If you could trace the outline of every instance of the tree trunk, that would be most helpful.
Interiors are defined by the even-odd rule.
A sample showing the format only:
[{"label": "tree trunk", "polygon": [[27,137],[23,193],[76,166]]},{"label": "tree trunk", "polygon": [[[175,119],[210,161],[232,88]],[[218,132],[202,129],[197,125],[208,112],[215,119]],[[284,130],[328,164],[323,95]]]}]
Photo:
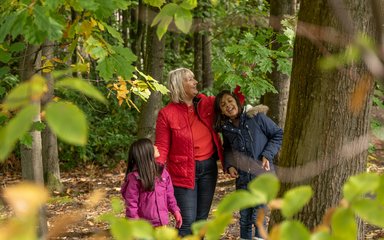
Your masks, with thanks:
[{"label": "tree trunk", "polygon": [[[263,98],[263,103],[269,107],[268,116],[277,123],[280,127],[284,127],[287,107],[288,98],[289,90],[289,85],[290,81],[289,76],[282,73],[277,70],[277,64],[274,60],[274,66],[272,71],[270,75],[270,78],[274,86],[278,93],[276,94],[270,92],[266,94]],[[281,24],[281,20],[283,19],[283,15],[293,15],[291,3],[292,4],[294,3],[282,0],[270,0],[270,25],[273,29],[275,33],[274,36],[280,33],[282,29]],[[272,42],[272,50],[278,50],[282,45],[274,39]]]},{"label": "tree trunk", "polygon": [[[318,66],[318,60],[326,53],[334,54],[343,50],[341,46],[316,40],[316,44],[303,36],[297,34],[294,48],[293,67],[283,145],[278,168],[278,175],[282,183],[282,193],[298,185],[307,184],[311,186],[314,191],[312,199],[296,217],[311,229],[320,223],[326,210],[339,204],[342,197],[342,187],[349,176],[365,171],[367,155],[370,104],[372,92],[373,79],[365,66],[361,63],[356,63],[330,71],[321,70]],[[301,1],[299,13],[299,29],[302,22],[309,23],[319,26],[327,26],[342,31],[339,21],[328,4],[321,0]],[[361,32],[371,33],[370,12],[369,6],[359,0],[350,0],[346,1],[348,7],[344,10],[351,11],[353,22],[347,22]],[[351,41],[353,36],[345,33],[340,33],[347,41]],[[363,235],[363,225],[359,224],[359,233]],[[321,38],[328,32],[317,31]],[[274,215],[273,222],[281,220],[278,216]],[[341,19],[340,21],[348,21],[348,19]],[[341,11],[341,7],[335,11]]]},{"label": "tree trunk", "polygon": [[[63,192],[63,184],[61,183],[59,163],[58,150],[57,138],[45,121],[46,128],[42,132],[42,154],[44,170],[44,177],[47,188],[51,191]],[[42,99],[41,103],[43,107],[53,99],[54,95],[54,80],[50,71],[48,72],[43,72],[42,75],[46,78],[47,82],[48,90]],[[42,54],[46,57],[46,61],[51,61],[54,56],[53,52],[54,52],[53,42],[46,41],[45,45],[43,47]]]},{"label": "tree trunk", "polygon": [[[31,130],[29,133],[32,139],[32,147],[30,148],[22,144],[21,145],[21,157],[22,175],[23,179],[33,181],[38,184],[44,185],[43,169],[42,156],[42,148],[41,131]],[[36,73],[36,69],[40,67],[40,56],[38,56],[39,49],[38,46],[32,46],[30,45],[26,48],[24,57],[20,63],[20,76],[22,81],[27,81]],[[38,220],[39,224],[38,234],[40,238],[45,238],[48,230],[45,211],[45,207],[42,207],[39,212]],[[40,122],[40,113],[34,117],[34,122]],[[39,106],[39,113],[40,111],[40,100],[30,103]]]},{"label": "tree trunk", "polygon": [[[148,34],[148,44],[147,51],[148,55],[147,60],[147,73],[155,79],[162,83],[163,83],[164,55],[165,41],[165,35],[160,42],[157,36],[155,27],[150,27]],[[158,113],[158,112],[162,106],[162,95],[160,92],[156,92],[152,91],[150,96],[148,100],[144,105],[141,110],[140,119],[138,129],[138,137],[146,137],[154,140],[155,129],[155,125]]]},{"label": "tree trunk", "polygon": [[203,81],[202,86],[203,89],[210,88],[212,88],[213,84],[213,75],[211,65],[212,58],[211,47],[211,41],[209,33],[205,33],[202,37],[203,46],[202,55],[202,71],[203,69],[202,77]]},{"label": "tree trunk", "polygon": [[203,81],[202,73],[203,75],[202,61],[203,55],[202,36],[203,35],[198,32],[194,32],[193,36],[194,52],[194,66],[193,70],[195,77],[195,78],[198,82],[198,83],[200,90],[203,86],[202,79]]}]

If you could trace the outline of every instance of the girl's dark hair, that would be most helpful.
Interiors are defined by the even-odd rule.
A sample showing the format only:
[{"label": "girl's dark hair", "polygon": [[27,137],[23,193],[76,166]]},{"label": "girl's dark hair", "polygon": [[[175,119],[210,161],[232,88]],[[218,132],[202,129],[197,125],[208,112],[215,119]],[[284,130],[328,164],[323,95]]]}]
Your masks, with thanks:
[{"label": "girl's dark hair", "polygon": [[214,126],[215,131],[220,132],[221,132],[224,121],[228,119],[228,117],[222,114],[221,107],[220,109],[220,104],[224,95],[228,95],[232,96],[235,100],[238,108],[239,110],[239,114],[238,112],[239,116],[243,110],[243,108],[241,104],[240,103],[238,96],[232,92],[228,90],[223,90],[218,94],[216,95],[214,105],[214,110],[215,114],[214,115]]},{"label": "girl's dark hair", "polygon": [[147,138],[141,138],[131,144],[128,155],[128,164],[127,169],[125,175],[125,181],[129,172],[137,171],[139,175],[143,188],[147,191],[154,191],[155,179],[161,175],[162,168],[156,163],[154,156],[154,146],[151,140]]}]

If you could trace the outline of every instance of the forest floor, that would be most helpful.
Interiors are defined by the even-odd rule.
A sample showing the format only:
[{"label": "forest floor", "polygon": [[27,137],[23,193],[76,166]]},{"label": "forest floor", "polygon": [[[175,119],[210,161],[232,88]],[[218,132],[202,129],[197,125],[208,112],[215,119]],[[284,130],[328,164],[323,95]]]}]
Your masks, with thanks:
[{"label": "forest floor", "polygon": [[[125,163],[122,161],[112,169],[93,165],[88,165],[67,171],[61,173],[62,181],[65,189],[63,193],[54,193],[47,205],[47,215],[49,232],[53,235],[49,239],[111,239],[108,229],[109,225],[98,220],[98,216],[111,211],[111,199],[115,198],[120,198],[120,187],[124,177]],[[374,172],[384,173],[384,142],[372,136],[370,141],[375,147],[374,153],[370,154],[368,164],[367,171]],[[234,181],[231,179],[220,170],[213,206],[213,210],[219,201],[227,194],[234,191]],[[0,174],[0,181],[2,188],[19,182],[21,178],[19,169],[11,169],[16,166],[0,167],[3,171]],[[233,222],[228,227],[221,238],[230,240],[239,239],[238,214],[234,214]],[[384,238],[384,230],[367,224],[366,228],[365,239],[377,239]],[[91,194],[96,190],[101,190],[106,194],[96,206],[92,208],[87,208],[87,202]],[[0,222],[10,216],[12,212],[9,208],[0,204]],[[380,114],[372,116],[384,124],[384,114]]]}]

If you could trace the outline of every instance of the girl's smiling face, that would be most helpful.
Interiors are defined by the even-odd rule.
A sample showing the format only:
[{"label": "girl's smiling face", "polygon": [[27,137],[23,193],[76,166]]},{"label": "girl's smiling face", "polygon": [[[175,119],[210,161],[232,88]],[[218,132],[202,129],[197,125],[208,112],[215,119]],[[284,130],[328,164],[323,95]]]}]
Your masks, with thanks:
[{"label": "girl's smiling face", "polygon": [[236,119],[238,115],[239,111],[239,109],[236,101],[235,98],[230,95],[226,94],[224,94],[220,102],[220,109],[223,115],[224,115],[230,118],[231,119]]}]

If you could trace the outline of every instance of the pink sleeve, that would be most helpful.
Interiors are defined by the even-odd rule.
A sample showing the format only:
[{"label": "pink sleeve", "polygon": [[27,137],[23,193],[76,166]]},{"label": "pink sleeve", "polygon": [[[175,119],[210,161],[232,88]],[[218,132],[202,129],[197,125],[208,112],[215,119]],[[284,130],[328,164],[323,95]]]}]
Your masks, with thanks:
[{"label": "pink sleeve", "polygon": [[127,177],[127,183],[125,184],[126,188],[124,192],[123,197],[125,201],[126,211],[126,216],[129,218],[139,218],[138,211],[139,203],[140,187],[140,183],[134,173],[130,173]]},{"label": "pink sleeve", "polygon": [[168,154],[170,146],[171,136],[171,130],[166,117],[164,111],[160,110],[160,111],[157,118],[156,125],[156,131],[155,136],[156,134],[155,144],[157,147],[159,151],[160,155],[156,160],[158,163],[165,164],[167,161]]},{"label": "pink sleeve", "polygon": [[167,200],[168,210],[172,213],[176,213],[174,212],[180,211],[179,206],[178,208],[177,202],[174,195],[174,190],[171,178],[168,172],[164,169],[165,174],[164,178],[165,176],[167,183]]}]

